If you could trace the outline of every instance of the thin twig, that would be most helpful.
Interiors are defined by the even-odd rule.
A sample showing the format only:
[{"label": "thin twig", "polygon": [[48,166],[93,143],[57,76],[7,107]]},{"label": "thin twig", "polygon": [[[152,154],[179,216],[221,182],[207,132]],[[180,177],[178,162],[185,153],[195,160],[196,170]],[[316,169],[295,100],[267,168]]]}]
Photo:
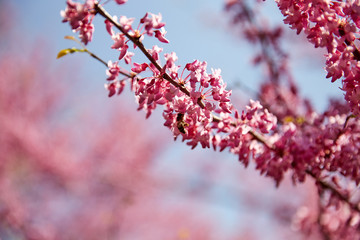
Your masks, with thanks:
[{"label": "thin twig", "polygon": [[[89,49],[84,48],[85,52],[87,52],[89,55],[102,63],[107,67],[108,67],[108,64],[102,59],[95,54],[88,50]],[[132,78],[136,75],[125,72],[121,70],[119,70],[119,73],[127,77]]]}]

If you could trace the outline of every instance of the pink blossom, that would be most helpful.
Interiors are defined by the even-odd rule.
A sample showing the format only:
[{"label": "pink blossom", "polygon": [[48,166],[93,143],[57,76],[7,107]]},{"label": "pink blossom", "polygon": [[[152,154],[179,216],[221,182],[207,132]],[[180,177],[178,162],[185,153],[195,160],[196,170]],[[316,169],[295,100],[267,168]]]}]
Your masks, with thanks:
[{"label": "pink blossom", "polygon": [[115,95],[116,91],[116,83],[111,83],[109,84],[105,84],[105,88],[109,91],[108,96],[109,97],[113,97],[111,96]]},{"label": "pink blossom", "polygon": [[113,41],[114,39],[114,44],[110,47],[114,49],[119,49],[123,47],[125,44],[126,39],[124,35],[124,34],[119,33],[117,34],[112,36]]},{"label": "pink blossom", "polygon": [[120,51],[119,60],[121,60],[126,54],[129,47],[128,46],[126,43],[126,39],[124,35],[125,34],[119,33],[117,34],[112,36],[113,41],[114,39],[114,43],[111,47],[111,48],[116,49]]},{"label": "pink blossom", "polygon": [[85,45],[92,40],[92,36],[94,31],[94,27],[92,23],[93,15],[91,11],[94,6],[94,1],[87,1],[85,4],[75,3],[71,0],[67,0],[67,8],[63,11],[59,12],[63,18],[63,22],[69,22],[72,28],[75,32],[79,32],[79,36],[81,40]]},{"label": "pink blossom", "polygon": [[119,49],[120,51],[119,59],[120,61],[123,57],[124,59],[124,57],[127,53],[128,45],[125,44],[124,46]]},{"label": "pink blossom", "polygon": [[159,38],[159,41],[165,43],[169,43],[169,40],[165,38],[166,31],[162,30],[156,30],[154,31],[155,35],[155,36],[158,40]]},{"label": "pink blossom", "polygon": [[120,5],[125,3],[129,0],[115,0],[116,3]]},{"label": "pink blossom", "polygon": [[144,71],[145,71],[148,66],[148,64],[144,63],[140,64],[136,63],[133,63],[133,68],[131,70],[136,73],[140,73]]},{"label": "pink blossom", "polygon": [[174,65],[175,65],[175,63],[178,59],[178,58],[175,52],[170,52],[172,53],[168,53],[164,54],[164,58],[166,59],[166,65],[169,69],[170,68]]},{"label": "pink blossom", "polygon": [[154,31],[154,29],[159,29],[165,26],[165,25],[166,24],[161,22],[162,18],[161,14],[156,15],[152,13],[146,13],[144,17],[140,20],[140,23],[144,25],[143,26],[145,29],[145,33],[150,36],[152,36]]},{"label": "pink blossom", "polygon": [[121,16],[119,20],[120,25],[121,25],[126,32],[127,32],[132,29],[132,24],[134,20],[134,18],[128,18],[125,16]]},{"label": "pink blossom", "polygon": [[120,69],[119,65],[118,67],[118,63],[117,61],[113,63],[111,60],[108,63],[108,70],[107,68],[106,73],[109,77],[108,76],[107,80],[114,80],[118,77]]},{"label": "pink blossom", "polygon": [[132,58],[134,55],[134,53],[132,52],[127,51],[124,57],[123,58],[126,64],[131,64],[132,60]]},{"label": "pink blossom", "polygon": [[156,45],[155,45],[151,48],[153,49],[148,49],[148,51],[154,59],[154,60],[158,61],[159,59],[159,53],[160,53],[164,50]]},{"label": "pink blossom", "polygon": [[104,22],[106,27],[107,32],[111,35],[109,36],[113,36],[114,34],[113,28],[112,30],[113,25],[107,18]]},{"label": "pink blossom", "polygon": [[90,43],[92,40],[92,38],[94,29],[94,25],[91,23],[84,23],[80,28],[79,33],[79,37],[84,44],[87,45],[89,41]]}]

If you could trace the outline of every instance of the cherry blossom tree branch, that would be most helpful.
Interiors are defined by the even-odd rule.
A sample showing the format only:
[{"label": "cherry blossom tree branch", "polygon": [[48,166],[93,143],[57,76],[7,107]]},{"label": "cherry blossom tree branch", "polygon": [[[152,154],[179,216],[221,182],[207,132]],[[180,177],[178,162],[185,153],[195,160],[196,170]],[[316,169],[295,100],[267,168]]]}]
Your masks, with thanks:
[{"label": "cherry blossom tree branch", "polygon": [[[262,135],[256,131],[250,130],[249,132],[254,139],[263,144],[269,149],[275,150],[274,146],[270,145]],[[89,56],[91,56],[102,63],[106,66],[108,66],[108,65],[104,60],[100,58],[95,54],[91,52],[85,48],[85,51],[91,55]],[[129,74],[125,72],[120,70],[119,73],[127,77],[131,78],[135,77],[136,74],[135,73]],[[214,122],[221,122],[222,120],[221,118],[215,115],[212,115],[212,118]],[[237,125],[235,122],[231,124],[235,127]],[[149,57],[152,59],[153,59],[151,56]],[[200,104],[198,105],[202,106]],[[199,102],[202,103],[201,101]]]},{"label": "cherry blossom tree branch", "polygon": [[[234,116],[231,115],[233,108],[228,97],[231,93],[225,89],[219,71],[213,71],[212,75],[206,73],[206,62],[201,63],[197,60],[186,65],[183,71],[187,70],[190,74],[183,78],[178,76],[178,67],[174,63],[177,59],[176,54],[165,54],[166,64],[162,67],[158,61],[159,47],[155,46],[151,49],[146,49],[142,42],[143,36],[139,30],[134,30],[131,25],[133,20],[128,19],[123,15],[120,21],[110,16],[98,2],[89,1],[77,8],[68,1],[69,9],[64,13],[65,21],[69,21],[72,27],[79,31],[85,44],[91,40],[91,20],[96,13],[105,18],[106,27],[114,42],[112,48],[121,51],[119,60],[126,56],[128,47],[127,42],[131,41],[146,57],[152,63],[134,64],[132,71],[138,73],[143,72],[148,67],[153,72],[153,76],[147,78],[135,79],[131,74],[131,84],[139,104],[139,109],[146,109],[148,118],[158,103],[165,107],[163,114],[166,121],[164,125],[170,128],[174,133],[175,138],[180,134],[187,143],[194,148],[199,142],[204,147],[219,147],[221,151],[227,148],[238,157],[246,166],[250,159],[254,160],[261,173],[273,178],[278,185],[283,178],[285,171],[292,170],[294,182],[303,182],[308,173],[305,169],[310,169],[311,177],[320,176],[315,170],[322,171],[341,171],[358,181],[357,175],[350,176],[351,171],[345,169],[349,167],[341,161],[341,150],[346,147],[341,135],[348,133],[348,119],[343,123],[343,116],[333,113],[317,117],[309,107],[307,115],[310,120],[304,119],[298,122],[298,116],[303,116],[297,110],[290,107],[299,102],[305,105],[291,85],[284,96],[276,80],[271,82],[275,97],[278,101],[276,105],[285,108],[276,115],[282,122],[277,125],[277,119],[258,102],[253,101],[241,115],[236,110]],[[163,35],[159,38],[159,29],[166,24],[161,23],[161,16],[147,15],[139,22],[147,35],[156,37],[162,42],[166,42]],[[117,85],[121,91],[125,82],[116,78],[120,71],[117,62],[113,63],[109,60],[107,73],[109,76],[111,97],[114,93]],[[271,40],[265,40],[264,31],[258,31],[256,36],[262,48],[262,55],[265,55],[265,64],[269,64],[270,57],[267,48]],[[77,25],[78,15],[71,15],[75,8],[92,11],[81,23]],[[350,167],[355,168],[356,159],[352,159],[351,152],[356,153],[356,148],[346,150],[351,153],[345,158],[351,158]],[[323,186],[332,191],[322,179],[316,179]],[[116,33],[111,29],[114,25],[121,33]],[[215,100],[217,105],[212,105],[209,100]],[[265,96],[266,103],[273,102]],[[350,141],[356,141],[356,135],[352,139],[349,135]],[[213,98],[206,99],[206,93]],[[125,63],[129,64],[129,59],[125,59]],[[98,56],[94,55],[92,57],[99,60]],[[272,74],[279,75],[272,70]],[[220,117],[212,115],[218,113]],[[105,61],[100,60],[104,65]]]},{"label": "cherry blossom tree branch", "polygon": [[[114,20],[111,16],[99,3],[95,3],[94,5],[95,7],[95,11],[106,19],[108,20],[119,30],[131,41],[136,45],[147,58],[157,69],[159,71],[162,73],[162,77],[176,87],[181,91],[187,95],[190,96],[190,92],[183,86],[177,82],[172,79],[167,73],[163,71],[163,69],[147,50],[143,44],[140,39],[140,36],[134,36],[130,35],[127,31],[125,31],[123,27],[115,21]],[[201,108],[205,108],[205,106],[199,97],[198,102],[198,103]]]},{"label": "cherry blossom tree branch", "polygon": [[[147,50],[141,41],[139,36],[134,36],[130,35],[127,31],[125,31],[123,27],[115,21],[107,11],[99,4],[95,2],[95,11],[109,21],[119,30],[131,41],[136,45],[147,58],[159,71],[163,73],[163,78],[168,81],[187,95],[190,96],[190,92],[182,85],[172,79],[167,73],[163,71],[161,66],[158,63],[151,55]],[[254,137],[253,138],[262,143],[268,148],[270,149],[274,148],[270,144],[266,142],[265,138],[257,132],[250,130],[250,134]],[[212,115],[213,122],[219,122],[223,120],[216,115]],[[205,104],[201,101],[200,97],[197,102],[201,108],[205,108]],[[107,64],[103,60],[99,60],[103,63]],[[235,126],[238,124],[234,123],[231,125]],[[122,75],[129,76],[124,74]]]}]

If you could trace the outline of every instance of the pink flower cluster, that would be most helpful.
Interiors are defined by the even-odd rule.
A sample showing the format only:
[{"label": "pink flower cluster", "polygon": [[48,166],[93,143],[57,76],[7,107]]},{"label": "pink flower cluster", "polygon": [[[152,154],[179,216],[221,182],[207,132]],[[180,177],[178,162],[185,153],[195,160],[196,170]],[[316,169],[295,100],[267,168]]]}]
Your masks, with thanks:
[{"label": "pink flower cluster", "polygon": [[[340,173],[355,182],[360,182],[357,137],[359,133],[358,121],[351,119],[347,119],[350,110],[338,102],[332,101],[329,110],[323,114],[316,114],[309,101],[298,95],[297,88],[287,70],[280,63],[272,61],[286,54],[280,48],[277,31],[269,31],[261,24],[257,24],[258,17],[251,6],[251,1],[239,0],[229,0],[226,6],[228,11],[231,11],[233,23],[244,32],[245,38],[252,44],[258,43],[263,49],[260,55],[262,63],[268,66],[270,76],[265,78],[269,80],[263,83],[258,94],[262,104],[269,108],[270,112],[277,117],[280,125],[263,139],[264,144],[260,141],[253,141],[251,149],[258,149],[253,154],[253,158],[256,163],[256,167],[263,173],[275,179],[278,185],[286,171],[291,170],[294,182],[303,182],[306,175],[312,174],[319,179],[330,173]],[[296,1],[282,1],[283,13],[288,14],[286,21],[294,23],[293,27],[300,31],[309,25],[317,21],[309,36],[316,46],[330,47],[329,51],[339,48],[340,43],[348,45],[355,40],[352,32],[356,30],[342,20],[339,28],[335,18],[338,10],[331,16],[324,14],[329,17],[328,21],[334,20],[333,30],[330,29],[331,25],[326,25],[320,10],[313,10],[318,6],[313,5],[321,1]],[[330,41],[338,41],[336,47],[318,42],[322,39],[333,39]],[[340,40],[329,34],[330,31],[338,31],[338,36],[342,35],[344,39]],[[322,36],[311,35],[319,31],[320,28]],[[356,14],[352,13],[351,19],[355,22]],[[243,151],[247,157],[250,147]],[[348,50],[343,48],[343,55]],[[309,14],[301,14],[303,10]],[[346,7],[341,10],[347,12]],[[337,3],[330,7],[335,7]],[[326,3],[322,2],[319,6]],[[352,11],[356,11],[354,7]]]},{"label": "pink flower cluster", "polygon": [[113,63],[111,60],[108,63],[108,70],[107,68],[106,73],[109,77],[107,79],[109,82],[105,84],[105,88],[108,89],[109,93],[108,96],[110,97],[116,94],[120,94],[123,90],[125,86],[125,80],[123,79],[119,80],[118,77],[118,76],[120,72],[120,68],[117,61]]},{"label": "pink flower cluster", "polygon": [[[177,57],[175,53],[165,54],[166,63],[160,72],[152,63],[134,64],[132,71],[138,73],[145,73],[146,68],[150,70],[153,76],[140,79],[137,78],[132,81],[134,91],[139,104],[139,109],[146,109],[148,118],[158,104],[164,105],[165,109],[163,115],[165,119],[165,126],[169,127],[174,133],[175,137],[182,134],[184,140],[188,140],[188,144],[195,148],[199,142],[204,147],[210,147],[210,139],[213,126],[213,119],[212,112],[220,113],[231,113],[232,106],[229,98],[232,92],[225,89],[226,87],[221,77],[219,70],[212,70],[211,74],[207,73],[207,66],[206,62],[195,61],[187,64],[182,70],[182,74],[177,73],[181,66],[175,64]],[[153,49],[149,50],[154,59],[158,59],[158,56],[162,49],[154,45]],[[165,73],[178,84],[175,86],[164,78]]]},{"label": "pink flower cluster", "polygon": [[59,12],[63,18],[63,22],[69,22],[71,27],[75,32],[79,32],[79,36],[81,40],[85,45],[92,40],[94,29],[94,25],[92,24],[93,16],[92,10],[94,6],[94,0],[87,0],[85,4],[77,3],[71,0],[67,0],[67,8],[63,11]]},{"label": "pink flower cluster", "polygon": [[322,47],[327,49],[326,71],[328,72],[327,77],[335,81],[343,77],[343,85],[342,90],[345,91],[345,97],[355,115],[360,115],[360,96],[359,92],[360,84],[360,53],[357,47],[358,43],[356,36],[359,32],[360,22],[359,14],[360,5],[360,1],[327,1],[319,0],[315,1],[311,0],[298,1],[280,0],[276,0],[278,5],[285,18],[284,22],[288,24],[299,33],[304,31],[309,41],[313,43],[315,47]]},{"label": "pink flower cluster", "polygon": [[[161,42],[167,43],[169,42],[164,36],[166,32],[163,30],[163,26],[166,24],[160,21],[162,20],[161,14],[156,15],[151,13],[146,13],[144,17],[140,21],[140,23],[137,29],[132,29],[133,18],[128,18],[125,16],[120,16],[119,21],[115,15],[110,22],[109,18],[105,20],[106,29],[111,36],[114,42],[111,48],[116,49],[120,51],[119,60],[124,59],[127,64],[131,64],[131,57],[135,54],[127,51],[129,47],[128,45],[129,41],[128,37],[130,36],[137,40],[143,40],[144,33],[152,37],[155,33],[155,37]],[[122,27],[122,31],[117,33],[113,29],[114,24],[113,25],[112,21],[118,23]],[[134,44],[134,49],[136,46]]]}]

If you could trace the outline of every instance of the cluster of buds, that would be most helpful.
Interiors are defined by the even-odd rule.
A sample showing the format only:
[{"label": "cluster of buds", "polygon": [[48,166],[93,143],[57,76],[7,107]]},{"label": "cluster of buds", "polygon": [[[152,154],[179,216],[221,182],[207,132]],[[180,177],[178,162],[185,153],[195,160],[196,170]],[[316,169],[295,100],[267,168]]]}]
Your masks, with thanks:
[{"label": "cluster of buds", "polygon": [[67,7],[65,11],[61,11],[60,13],[63,18],[63,22],[69,22],[70,25],[74,32],[79,32],[79,37],[85,45],[92,41],[92,38],[94,30],[94,26],[92,23],[94,16],[93,8],[94,6],[94,1],[87,1],[83,4],[74,2],[70,0],[67,3]]},{"label": "cluster of buds", "polygon": [[357,47],[359,41],[355,36],[359,34],[360,20],[359,22],[360,5],[360,1],[314,1],[310,0],[300,1],[296,1],[276,0],[277,3],[283,15],[287,18],[283,21],[288,24],[299,33],[303,30],[312,44],[316,47],[322,47],[327,49],[327,57],[326,64],[327,78],[331,78],[333,82],[341,78],[343,83],[342,89],[345,93],[345,97],[355,116],[360,114],[360,57],[360,53]]}]

